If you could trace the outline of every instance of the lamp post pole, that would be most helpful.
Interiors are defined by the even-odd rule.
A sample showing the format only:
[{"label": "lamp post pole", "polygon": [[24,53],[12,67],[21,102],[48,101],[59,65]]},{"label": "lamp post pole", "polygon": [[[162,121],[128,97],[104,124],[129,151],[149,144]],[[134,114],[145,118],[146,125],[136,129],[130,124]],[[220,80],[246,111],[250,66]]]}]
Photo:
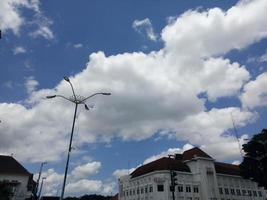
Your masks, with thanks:
[{"label": "lamp post pole", "polygon": [[43,186],[44,179],[46,179],[46,177],[43,177],[42,179],[40,188],[38,196],[38,200],[40,200],[41,196],[41,194]]},{"label": "lamp post pole", "polygon": [[[47,162],[42,162],[40,168],[38,177],[36,187],[36,191],[35,191],[37,195],[38,192],[38,188],[39,190],[38,186],[39,187],[40,178],[41,176],[43,165],[47,164]],[[39,197],[38,198],[39,200]]]},{"label": "lamp post pole", "polygon": [[72,142],[75,124],[76,119],[77,109],[79,104],[84,104],[86,110],[89,110],[89,108],[86,104],[86,100],[94,96],[99,95],[111,95],[111,93],[95,93],[87,97],[79,96],[76,95],[74,89],[74,88],[70,80],[66,75],[63,79],[69,83],[73,94],[74,95],[68,98],[62,95],[55,95],[47,96],[46,98],[50,99],[52,98],[59,97],[69,101],[75,104],[75,108],[74,113],[72,126],[71,133],[68,150],[67,159],[66,163],[64,176],[62,189],[61,193],[60,200],[63,200],[64,195],[65,187],[67,176],[69,163],[70,155],[72,148]]}]

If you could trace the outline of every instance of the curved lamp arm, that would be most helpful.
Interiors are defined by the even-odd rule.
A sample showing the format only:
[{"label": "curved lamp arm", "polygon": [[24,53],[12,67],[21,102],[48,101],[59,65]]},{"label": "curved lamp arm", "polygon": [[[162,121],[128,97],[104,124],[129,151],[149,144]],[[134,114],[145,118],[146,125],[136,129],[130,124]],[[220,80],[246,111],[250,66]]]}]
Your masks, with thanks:
[{"label": "curved lamp arm", "polygon": [[111,93],[97,93],[93,94],[83,99],[82,102],[84,102],[88,99],[94,96],[99,95],[111,95]]},{"label": "curved lamp arm", "polygon": [[51,96],[46,96],[47,99],[51,99],[57,97],[58,97],[62,98],[71,102],[74,102],[72,101],[71,100],[67,98],[62,95],[49,95]]},{"label": "curved lamp arm", "polygon": [[70,84],[73,94],[73,95],[75,99],[75,102],[77,100],[75,92],[72,84],[70,80],[66,75],[64,78],[65,82],[66,81]]}]

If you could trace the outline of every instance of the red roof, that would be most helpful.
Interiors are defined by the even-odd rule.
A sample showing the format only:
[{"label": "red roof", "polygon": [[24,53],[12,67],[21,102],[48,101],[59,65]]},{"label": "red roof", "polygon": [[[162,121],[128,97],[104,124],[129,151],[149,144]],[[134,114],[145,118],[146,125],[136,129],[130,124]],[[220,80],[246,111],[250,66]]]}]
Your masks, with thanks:
[{"label": "red roof", "polygon": [[231,175],[236,175],[240,176],[240,169],[238,165],[229,164],[227,163],[215,162],[214,165],[215,165],[215,169],[216,173],[226,174]]},{"label": "red roof", "polygon": [[10,156],[6,156],[0,155],[0,174],[16,174],[28,176],[29,176],[33,175],[27,171],[19,162],[12,157]]},{"label": "red roof", "polygon": [[[137,168],[137,169],[130,174],[132,178],[140,176],[151,172],[164,170],[168,170],[172,169],[176,171],[190,172],[190,170],[188,166],[184,163],[184,161],[194,159],[192,158],[199,157],[212,159],[213,158],[200,149],[196,147],[186,151],[182,154],[178,154],[178,157],[176,154],[176,159],[164,157]],[[228,164],[229,163],[214,162],[215,169],[217,174],[218,173],[232,175],[240,175],[240,170],[238,165]]]},{"label": "red roof", "polygon": [[118,200],[118,192],[116,195],[111,198],[111,200]]},{"label": "red roof", "polygon": [[195,157],[199,157],[212,159],[212,157],[207,154],[203,151],[197,147],[195,147],[186,151],[184,151],[183,155],[183,159],[186,160],[190,160]]},{"label": "red roof", "polygon": [[154,171],[168,170],[172,169],[178,171],[190,172],[190,171],[189,167],[180,160],[178,160],[171,158],[164,157],[159,159],[142,166],[138,168],[134,171],[131,174],[132,178],[140,176]]}]

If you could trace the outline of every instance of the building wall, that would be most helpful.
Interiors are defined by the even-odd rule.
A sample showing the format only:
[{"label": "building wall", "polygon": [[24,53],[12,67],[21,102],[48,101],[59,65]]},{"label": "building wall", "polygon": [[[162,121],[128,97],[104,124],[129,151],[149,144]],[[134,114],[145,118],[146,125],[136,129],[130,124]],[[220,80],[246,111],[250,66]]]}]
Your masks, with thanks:
[{"label": "building wall", "polygon": [[[213,159],[199,159],[194,159],[185,163],[190,167],[191,173],[183,172],[177,172],[178,184],[175,189],[175,200],[263,200],[267,199],[266,192],[263,188],[258,188],[256,183],[249,180],[246,180],[239,176],[221,174],[217,174],[215,170]],[[164,171],[158,171],[149,173],[132,179],[129,175],[119,178],[119,200],[172,200],[172,194],[170,191],[171,180],[170,179],[170,172],[166,170]],[[158,191],[158,186],[163,187],[163,191]]]},{"label": "building wall", "polygon": [[[172,194],[170,190],[170,186],[171,182],[170,177],[170,172],[166,170],[166,171],[153,172],[146,175],[140,176],[132,179],[128,176],[121,177],[119,181],[119,200],[153,200],[151,199],[158,200],[172,200]],[[192,178],[193,178],[191,174],[183,172],[178,172],[178,186],[176,186],[175,199],[182,199],[183,197],[195,199],[195,198],[200,199],[200,195],[199,182],[194,182]],[[198,187],[198,193],[194,192],[194,187]],[[183,187],[182,191],[178,192],[178,187]],[[189,191],[186,191],[186,187]],[[163,189],[163,191],[160,190]]]},{"label": "building wall", "polygon": [[28,182],[29,178],[28,176],[18,175],[14,175],[0,174],[0,181],[18,182],[18,183],[14,189],[14,195],[12,199],[13,200],[26,200],[24,199],[30,197],[31,194],[27,189]]}]

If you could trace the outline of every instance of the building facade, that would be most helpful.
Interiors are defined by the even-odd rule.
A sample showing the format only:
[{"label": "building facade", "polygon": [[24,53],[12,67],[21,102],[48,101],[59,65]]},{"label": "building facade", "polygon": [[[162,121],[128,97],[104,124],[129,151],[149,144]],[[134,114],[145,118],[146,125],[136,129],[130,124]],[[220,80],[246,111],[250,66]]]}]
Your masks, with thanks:
[{"label": "building facade", "polygon": [[21,164],[12,157],[10,156],[4,156],[0,155],[0,183],[6,187],[7,187],[10,192],[11,192],[10,196],[11,200],[24,200],[31,197],[32,195],[33,190],[35,186],[35,182],[33,180],[33,174],[29,173]]},{"label": "building facade", "polygon": [[200,149],[198,148],[193,148],[181,154],[176,154],[175,158],[170,158],[164,157],[142,166],[138,168],[130,174],[119,178],[119,200],[173,200],[173,197],[171,189],[171,178],[170,171],[175,171],[177,174],[177,185],[175,186],[174,197],[175,200],[265,200],[267,197],[265,188],[259,188],[256,183],[250,180],[243,179],[240,175],[239,166],[230,164],[217,162],[211,157]]}]

